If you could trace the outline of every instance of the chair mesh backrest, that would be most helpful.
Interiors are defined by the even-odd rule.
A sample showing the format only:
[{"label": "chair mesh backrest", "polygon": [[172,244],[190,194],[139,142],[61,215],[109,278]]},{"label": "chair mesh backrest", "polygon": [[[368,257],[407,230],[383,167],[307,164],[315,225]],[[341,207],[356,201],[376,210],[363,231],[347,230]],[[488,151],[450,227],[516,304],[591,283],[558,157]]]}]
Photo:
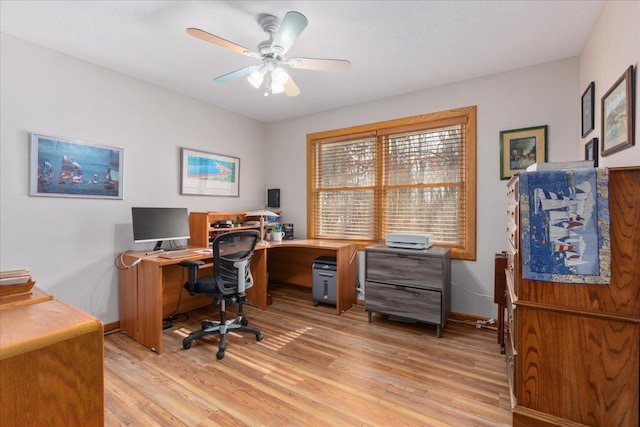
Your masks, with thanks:
[{"label": "chair mesh backrest", "polygon": [[[219,288],[225,292],[231,292],[237,288],[238,280],[237,281],[238,270],[233,264],[244,260],[249,261],[252,255],[260,235],[259,231],[253,230],[240,230],[222,234],[216,237],[212,244],[214,259],[214,272]],[[250,272],[249,263],[248,261],[244,272],[245,280],[245,289],[250,288],[253,284],[253,279]]]}]

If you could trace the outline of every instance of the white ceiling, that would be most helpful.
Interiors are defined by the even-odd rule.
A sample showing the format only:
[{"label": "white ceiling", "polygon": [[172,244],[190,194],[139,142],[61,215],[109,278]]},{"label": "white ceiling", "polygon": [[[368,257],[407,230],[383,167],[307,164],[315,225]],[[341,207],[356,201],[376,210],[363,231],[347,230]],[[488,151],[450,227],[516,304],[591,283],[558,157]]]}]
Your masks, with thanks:
[{"label": "white ceiling", "polygon": [[[468,79],[579,55],[605,1],[461,1],[106,1],[22,1],[0,0],[0,31],[264,122],[271,122],[397,95]],[[288,10],[297,10],[308,18],[309,24],[289,52],[288,56],[347,59],[353,64],[350,72],[340,73],[288,69],[302,93],[296,97],[287,97],[283,94],[266,97],[243,78],[229,83],[215,83],[213,78],[258,62],[253,59],[189,36],[185,28],[196,27],[251,49],[269,37],[258,25],[258,15],[266,13],[282,18]]]}]

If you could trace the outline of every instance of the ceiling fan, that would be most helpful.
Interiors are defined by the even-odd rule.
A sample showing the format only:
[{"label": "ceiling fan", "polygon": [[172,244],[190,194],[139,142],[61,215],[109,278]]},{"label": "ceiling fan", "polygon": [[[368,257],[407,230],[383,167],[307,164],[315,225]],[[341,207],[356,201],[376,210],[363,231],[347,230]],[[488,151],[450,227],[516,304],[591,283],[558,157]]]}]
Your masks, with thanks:
[{"label": "ceiling fan", "polygon": [[295,57],[286,59],[286,54],[308,24],[307,18],[299,12],[289,11],[281,21],[275,16],[267,14],[260,15],[259,23],[263,30],[269,35],[269,39],[260,43],[255,51],[197,28],[188,28],[187,33],[192,36],[244,55],[261,60],[262,65],[251,65],[215,78],[214,81],[222,83],[245,77],[253,87],[260,88],[264,82],[265,91],[264,96],[272,94],[284,93],[288,96],[298,96],[300,90],[289,74],[280,66],[285,65],[300,69],[341,72],[349,70],[351,66],[351,62],[344,60]]}]

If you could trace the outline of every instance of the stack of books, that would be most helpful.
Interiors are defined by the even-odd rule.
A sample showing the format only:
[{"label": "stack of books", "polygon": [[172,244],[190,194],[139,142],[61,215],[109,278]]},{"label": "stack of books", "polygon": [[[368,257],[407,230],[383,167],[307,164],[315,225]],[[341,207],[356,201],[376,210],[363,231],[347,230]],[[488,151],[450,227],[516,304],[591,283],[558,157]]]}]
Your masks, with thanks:
[{"label": "stack of books", "polygon": [[13,297],[19,295],[26,295],[31,294],[31,290],[35,284],[30,275],[29,269],[24,268],[22,269],[0,271],[0,297]]},{"label": "stack of books", "polygon": [[0,271],[0,285],[6,285],[23,284],[29,282],[31,279],[30,273],[28,268]]}]

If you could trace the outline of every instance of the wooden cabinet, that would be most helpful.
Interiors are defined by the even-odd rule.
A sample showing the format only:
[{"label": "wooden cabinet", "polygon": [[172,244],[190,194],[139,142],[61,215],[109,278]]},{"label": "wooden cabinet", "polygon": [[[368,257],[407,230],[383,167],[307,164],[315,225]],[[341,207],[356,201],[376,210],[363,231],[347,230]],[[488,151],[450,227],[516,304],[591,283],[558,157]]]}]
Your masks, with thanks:
[{"label": "wooden cabinet", "polygon": [[437,336],[441,337],[441,328],[445,326],[450,312],[450,249],[434,247],[424,250],[393,248],[387,247],[384,243],[365,247],[365,309],[368,313],[369,323],[373,311],[389,315],[434,324],[437,328]]},{"label": "wooden cabinet", "polygon": [[520,261],[519,188],[518,176],[513,176],[507,186],[507,213],[506,228],[508,247],[506,254],[505,269],[503,273],[505,278],[505,301],[506,315],[504,332],[505,348],[510,402],[512,409],[516,404],[516,368],[518,363],[517,338],[516,328],[517,312],[516,307],[517,297],[516,282],[520,275],[519,269]]},{"label": "wooden cabinet", "polygon": [[0,424],[10,426],[104,426],[103,328],[100,320],[63,302],[42,296],[48,294],[41,294],[20,304],[8,306],[1,312],[0,333],[0,420]]},{"label": "wooden cabinet", "polygon": [[608,195],[611,238],[611,283],[604,285],[572,284],[523,279],[521,273],[520,234],[518,226],[518,176],[509,183],[508,196],[516,210],[509,209],[508,236],[513,245],[507,268],[508,297],[513,305],[513,327],[508,327],[514,348],[514,369],[517,404],[513,410],[513,426],[581,425],[638,427],[639,423],[640,345],[640,218],[640,167],[609,169]]}]

